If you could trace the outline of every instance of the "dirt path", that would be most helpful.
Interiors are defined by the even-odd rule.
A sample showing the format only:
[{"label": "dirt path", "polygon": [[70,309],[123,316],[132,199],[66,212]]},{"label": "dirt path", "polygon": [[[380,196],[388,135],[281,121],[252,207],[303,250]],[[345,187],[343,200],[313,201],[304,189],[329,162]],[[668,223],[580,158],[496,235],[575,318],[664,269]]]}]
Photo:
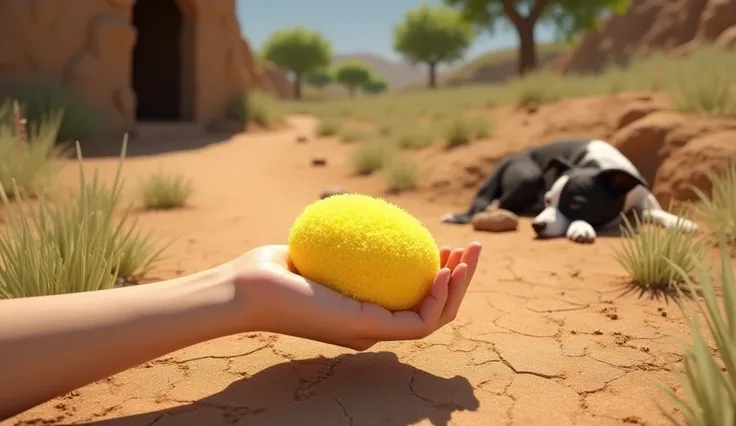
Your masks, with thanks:
[{"label": "dirt path", "polygon": [[[232,336],[192,347],[84,388],[0,424],[164,425],[295,425],[306,424],[358,426],[397,425],[563,425],[666,424],[656,408],[655,399],[668,407],[655,383],[658,379],[673,384],[667,364],[680,359],[677,338],[687,338],[686,329],[675,305],[624,293],[622,272],[610,255],[615,239],[603,239],[588,247],[564,241],[534,242],[527,222],[514,234],[477,234],[467,227],[445,226],[436,220],[442,212],[460,207],[431,203],[417,196],[388,197],[404,206],[426,223],[441,243],[456,246],[476,239],[486,246],[482,264],[456,323],[422,341],[380,344],[363,354],[293,338],[264,334]],[[309,118],[292,118],[293,130],[243,136],[196,151],[130,159],[125,164],[128,191],[134,190],[138,177],[162,167],[185,172],[195,180],[198,190],[190,209],[167,213],[141,213],[141,225],[166,238],[182,235],[171,248],[168,259],[156,272],[162,278],[193,272],[224,261],[256,245],[285,242],[289,226],[297,214],[326,187],[340,183],[350,190],[378,193],[375,181],[346,178],[349,147],[320,139],[297,145],[296,134],[310,134],[314,124]],[[115,160],[90,160],[85,163],[108,177],[114,172]],[[310,168],[311,156],[326,156],[328,167]],[[73,177],[73,164],[64,171]]]}]

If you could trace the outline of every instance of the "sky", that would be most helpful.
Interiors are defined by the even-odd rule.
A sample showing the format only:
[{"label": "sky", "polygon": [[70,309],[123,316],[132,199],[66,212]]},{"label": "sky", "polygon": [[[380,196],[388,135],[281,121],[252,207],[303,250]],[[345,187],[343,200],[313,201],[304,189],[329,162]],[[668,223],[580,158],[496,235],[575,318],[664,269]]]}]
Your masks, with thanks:
[{"label": "sky", "polygon": [[[272,31],[300,25],[319,31],[332,43],[334,54],[365,52],[375,53],[393,59],[399,58],[392,48],[392,30],[394,25],[403,18],[406,11],[421,4],[422,0],[382,0],[376,1],[338,0],[237,0],[237,14],[244,33],[253,48],[257,50]],[[492,50],[517,46],[517,38],[515,32],[504,25],[492,35],[484,34],[478,37],[465,58],[469,59]],[[537,30],[537,41],[551,41],[554,35],[549,28],[542,28]],[[441,0],[428,0],[432,4],[439,4]]]}]

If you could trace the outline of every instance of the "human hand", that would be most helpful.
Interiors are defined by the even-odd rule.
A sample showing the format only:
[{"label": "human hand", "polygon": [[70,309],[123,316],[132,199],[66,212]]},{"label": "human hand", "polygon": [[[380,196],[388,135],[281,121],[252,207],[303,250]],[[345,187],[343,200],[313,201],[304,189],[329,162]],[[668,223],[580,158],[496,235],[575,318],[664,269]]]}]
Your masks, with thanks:
[{"label": "human hand", "polygon": [[366,350],[379,341],[419,339],[425,337],[455,319],[467,289],[474,275],[482,248],[479,243],[471,243],[465,249],[444,247],[440,249],[441,268],[435,277],[430,293],[415,311],[391,312],[375,304],[357,301],[328,288],[308,280],[297,274],[288,257],[288,247],[281,245],[262,246],[248,252],[233,262],[236,299],[241,301],[242,324],[247,324],[248,331],[265,331],[305,338],[359,350]]}]

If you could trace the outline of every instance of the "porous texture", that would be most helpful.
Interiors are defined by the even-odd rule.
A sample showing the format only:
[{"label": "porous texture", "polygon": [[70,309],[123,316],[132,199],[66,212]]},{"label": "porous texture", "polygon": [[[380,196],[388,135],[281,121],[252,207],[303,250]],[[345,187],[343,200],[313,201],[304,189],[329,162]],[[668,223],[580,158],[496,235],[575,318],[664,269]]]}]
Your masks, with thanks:
[{"label": "porous texture", "polygon": [[292,262],[302,276],[334,289],[356,300],[372,302],[394,311],[410,309],[416,306],[426,295],[440,266],[439,252],[433,236],[418,220],[401,208],[384,200],[358,194],[342,194],[320,200],[308,206],[294,222],[289,234],[289,251]]}]

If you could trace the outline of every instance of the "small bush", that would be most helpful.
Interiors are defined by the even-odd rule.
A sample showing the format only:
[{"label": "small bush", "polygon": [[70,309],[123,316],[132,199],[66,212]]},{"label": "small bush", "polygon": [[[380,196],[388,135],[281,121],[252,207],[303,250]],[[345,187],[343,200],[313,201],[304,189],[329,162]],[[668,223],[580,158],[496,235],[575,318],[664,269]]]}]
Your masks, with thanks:
[{"label": "small bush", "polygon": [[15,186],[14,193],[21,205],[17,211],[9,208],[9,201],[4,188],[0,188],[0,197],[7,208],[5,217],[6,225],[0,232],[0,298],[28,297],[98,290],[114,287],[117,277],[134,278],[148,271],[159,258],[165,247],[153,251],[147,238],[135,230],[135,223],[130,224],[127,210],[116,218],[116,209],[122,184],[120,172],[127,145],[124,141],[117,172],[111,190],[99,184],[96,172],[90,183],[85,177],[81,152],[77,143],[77,154],[79,166],[79,191],[69,202],[49,204],[41,197],[38,211],[32,212]]},{"label": "small bush", "polygon": [[487,119],[484,119],[479,117],[472,120],[471,125],[473,128],[473,135],[474,139],[484,139],[491,136],[493,128],[492,122]]},{"label": "small bush", "polygon": [[166,174],[162,172],[158,172],[148,177],[142,184],[141,189],[141,198],[144,209],[169,209],[178,208],[184,206],[193,193],[194,189],[191,181],[184,176],[173,174]]},{"label": "small bush", "polygon": [[106,128],[103,118],[98,109],[89,103],[75,88],[55,82],[38,80],[38,81],[9,82],[0,87],[0,99],[7,100],[13,99],[18,101],[22,110],[22,115],[30,123],[41,123],[62,112],[55,142],[94,141],[102,135]]},{"label": "small bush", "polygon": [[[724,240],[720,238],[720,279],[723,308],[720,308],[715,285],[711,277],[711,268],[703,262],[698,262],[696,269],[697,289],[688,272],[680,270],[681,277],[687,284],[691,294],[697,290],[702,296],[702,301],[696,300],[698,311],[705,319],[710,340],[715,343],[715,355],[700,329],[697,314],[689,319],[692,341],[690,345],[683,345],[683,366],[673,371],[684,392],[685,398],[679,397],[668,387],[660,382],[660,386],[684,417],[684,424],[688,426],[731,426],[736,424],[736,282],[732,269],[732,262]],[[683,424],[660,406],[661,413],[674,425]]]},{"label": "small bush", "polygon": [[706,172],[711,185],[711,189],[709,194],[696,187],[691,188],[700,200],[694,206],[697,214],[705,223],[711,233],[722,235],[730,245],[736,245],[736,159],[731,158],[724,170]]},{"label": "small bush", "polygon": [[704,259],[705,252],[704,247],[699,239],[688,233],[675,228],[664,229],[652,226],[643,227],[641,218],[635,216],[634,225],[625,217],[621,226],[623,239],[620,248],[614,248],[614,258],[627,271],[635,285],[645,290],[662,291],[675,290],[685,282],[677,268],[688,274],[693,272],[698,262]]},{"label": "small bush", "polygon": [[422,130],[414,130],[401,135],[396,138],[396,145],[401,149],[421,149],[430,146],[434,142],[429,132]]},{"label": "small bush", "polygon": [[525,107],[533,105],[539,105],[556,101],[560,99],[559,87],[562,82],[562,77],[541,72],[537,72],[529,74],[515,83],[518,88],[517,105],[521,107]]},{"label": "small bush", "polygon": [[336,135],[339,131],[341,126],[337,120],[324,118],[320,120],[317,129],[317,135],[320,137],[328,137]]},{"label": "small bush", "polygon": [[[19,193],[27,197],[36,197],[46,187],[51,184],[59,169],[60,165],[59,160],[62,154],[62,149],[55,144],[58,130],[61,125],[61,113],[56,113],[43,120],[39,126],[33,126],[29,129],[25,129],[25,123],[18,122],[11,125],[7,123],[0,124],[0,184],[4,189],[5,196],[13,197],[13,180]],[[16,133],[28,130],[25,137]],[[14,121],[20,121],[18,116]]]},{"label": "small bush", "polygon": [[346,129],[341,132],[340,139],[342,142],[349,143],[358,142],[366,139],[368,135],[363,131],[358,130],[354,129]]},{"label": "small bush", "polygon": [[382,169],[388,156],[386,147],[381,144],[374,141],[368,142],[361,142],[351,154],[350,161],[352,167],[356,174],[361,175],[367,175]]},{"label": "small bush", "polygon": [[228,117],[232,120],[246,124],[253,123],[263,127],[272,127],[280,122],[282,117],[277,101],[270,95],[260,91],[253,91],[243,95],[239,95],[233,98],[228,106]]},{"label": "small bush", "polygon": [[463,117],[452,120],[445,130],[445,148],[450,149],[465,145],[471,142],[474,138],[476,131],[471,123]]},{"label": "small bush", "polygon": [[387,189],[392,192],[399,192],[416,189],[417,185],[420,176],[419,169],[416,163],[405,160],[394,160],[389,164],[384,172],[386,177]]},{"label": "small bush", "polygon": [[680,111],[710,115],[729,115],[736,114],[736,75],[734,75],[734,68],[736,61],[733,54],[713,47],[702,47],[697,50],[686,60],[681,60],[671,88],[672,94]]}]

